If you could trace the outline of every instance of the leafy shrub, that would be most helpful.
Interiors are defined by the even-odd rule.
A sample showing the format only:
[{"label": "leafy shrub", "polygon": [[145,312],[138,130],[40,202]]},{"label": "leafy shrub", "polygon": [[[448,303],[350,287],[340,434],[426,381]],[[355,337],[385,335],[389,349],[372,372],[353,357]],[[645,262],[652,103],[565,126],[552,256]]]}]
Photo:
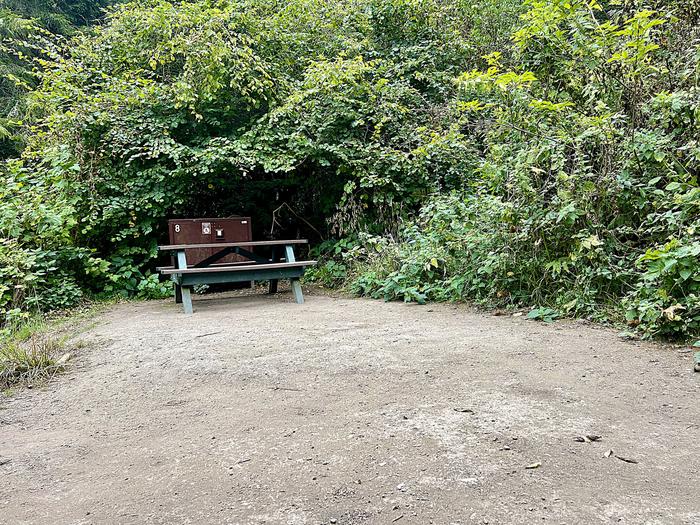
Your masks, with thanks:
[{"label": "leafy shrub", "polygon": [[568,233],[565,223],[552,221],[562,232],[542,230],[534,240],[530,217],[519,213],[512,205],[492,196],[466,197],[455,194],[434,198],[421,212],[419,219],[403,231],[399,244],[390,250],[383,250],[375,258],[392,260],[378,268],[370,263],[368,272],[374,279],[362,274],[356,285],[358,291],[387,299],[424,300],[472,300],[494,305],[530,305],[534,297],[540,302],[552,301],[560,307],[571,310],[575,308],[584,309],[585,290],[591,286],[595,274],[586,275],[583,262],[597,257],[600,241],[590,236],[580,240],[573,253],[561,253],[543,244],[542,239],[553,233],[560,236]]},{"label": "leafy shrub", "polygon": [[174,292],[172,284],[168,282],[164,282],[160,280],[158,274],[150,274],[139,282],[136,296],[141,299],[161,299],[171,297]]},{"label": "leafy shrub", "polygon": [[648,250],[638,261],[643,270],[641,277],[635,288],[625,299],[626,318],[649,335],[676,336],[685,337],[700,335],[700,242],[696,241],[688,244],[673,239],[661,248]]},{"label": "leafy shrub", "polygon": [[336,287],[342,285],[348,277],[348,264],[343,260],[348,252],[358,245],[357,239],[351,238],[346,238],[338,240],[334,239],[325,241],[311,249],[309,256],[322,261],[315,267],[308,268],[305,274],[305,279],[312,282],[316,282],[328,287]]},{"label": "leafy shrub", "polygon": [[167,216],[225,215],[250,210],[257,225],[279,201],[290,202],[315,230],[343,239],[318,249],[325,261],[308,276],[331,286],[346,283],[359,294],[406,301],[463,300],[506,306],[536,306],[531,316],[547,320],[563,315],[626,318],[648,335],[688,337],[699,335],[696,288],[700,193],[697,180],[700,49],[699,10],[683,1],[513,0],[438,1],[394,0],[292,0],[281,7],[261,0],[175,2],[153,0],[121,4],[95,31],[76,35],[68,50],[49,49],[40,87],[31,95],[27,144],[22,160],[9,162],[0,192],[0,308],[6,318],[28,310],[65,306],[92,292],[157,298],[171,291],[151,273]]},{"label": "leafy shrub", "polygon": [[104,278],[109,264],[94,256],[93,250],[75,245],[73,235],[77,220],[69,194],[64,193],[65,182],[60,175],[71,166],[70,156],[63,151],[37,166],[37,170],[28,170],[22,162],[7,162],[4,168],[4,184],[0,190],[0,315],[0,328],[6,323],[28,316],[31,312],[42,312],[70,307],[82,299],[85,290],[91,283],[98,285]]},{"label": "leafy shrub", "polygon": [[533,316],[551,319],[561,314],[622,318],[619,303],[623,299],[627,320],[649,335],[697,337],[700,333],[697,321],[698,224],[697,127],[698,27],[674,16],[672,9],[652,11],[630,2],[620,9],[595,2],[546,0],[528,2],[522,25],[515,33],[511,69],[502,65],[506,57],[496,52],[487,57],[488,70],[470,70],[459,77],[458,111],[461,133],[479,147],[481,160],[476,173],[466,172],[465,192],[448,197],[436,196],[424,205],[418,220],[402,229],[399,245],[379,256],[384,262],[366,262],[355,282],[356,291],[374,296],[418,301],[467,299],[502,305],[537,305]]}]

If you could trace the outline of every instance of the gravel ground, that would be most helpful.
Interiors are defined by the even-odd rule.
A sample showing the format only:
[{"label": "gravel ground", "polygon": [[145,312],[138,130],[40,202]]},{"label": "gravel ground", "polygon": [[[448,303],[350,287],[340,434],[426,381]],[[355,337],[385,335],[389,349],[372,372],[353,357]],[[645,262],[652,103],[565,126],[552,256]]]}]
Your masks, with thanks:
[{"label": "gravel ground", "polygon": [[[170,301],[118,304],[96,318],[79,338],[85,345],[67,373],[44,387],[26,390],[0,403],[0,522],[54,524],[110,523],[215,524],[401,524],[670,523],[700,524],[700,375],[692,372],[691,353],[674,348],[621,340],[614,331],[571,321],[547,325],[509,316],[499,317],[449,305],[421,306],[309,295],[304,306],[293,304],[288,294],[273,296],[232,293],[195,298],[195,316],[187,317]],[[575,441],[586,435],[602,436],[598,441]]]}]

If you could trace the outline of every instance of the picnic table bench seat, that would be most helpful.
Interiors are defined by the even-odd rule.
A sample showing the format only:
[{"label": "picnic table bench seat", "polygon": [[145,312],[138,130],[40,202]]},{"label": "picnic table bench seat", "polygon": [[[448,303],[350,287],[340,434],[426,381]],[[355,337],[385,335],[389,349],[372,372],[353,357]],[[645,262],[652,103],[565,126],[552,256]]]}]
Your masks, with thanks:
[{"label": "picnic table bench seat", "polygon": [[[169,276],[174,283],[176,294],[176,302],[182,302],[186,314],[193,314],[191,294],[194,285],[270,280],[270,293],[276,293],[278,281],[282,279],[290,279],[292,291],[296,302],[302,304],[304,300],[299,280],[307,267],[315,265],[317,261],[309,260],[297,261],[294,252],[294,245],[308,244],[308,240],[282,240],[280,241],[251,241],[231,243],[187,244],[159,246],[159,250],[173,252],[175,265],[158,267],[161,274]],[[219,249],[212,256],[194,265],[188,265],[186,251],[200,248],[214,248]],[[230,263],[216,263],[231,252],[244,257],[249,260]],[[272,247],[272,256],[262,256],[251,251],[254,246]],[[280,252],[279,248],[284,248],[284,257]]]},{"label": "picnic table bench seat", "polygon": [[[246,261],[241,261],[218,263],[213,263],[207,266],[207,268],[230,267],[241,266],[245,266],[250,265],[250,261],[248,260]],[[156,271],[163,273],[163,271],[177,269],[177,265],[170,265],[166,266],[162,266],[156,267]],[[197,268],[197,265],[188,263],[188,268]],[[286,262],[286,258],[280,258],[279,262]],[[267,262],[273,262],[271,258]]]},{"label": "picnic table bench seat", "polygon": [[316,261],[298,261],[289,263],[285,262],[264,264],[254,264],[222,265],[215,267],[198,268],[196,267],[189,267],[185,269],[164,269],[161,273],[165,275],[194,275],[210,273],[241,272],[247,272],[254,268],[256,271],[265,270],[274,270],[286,268],[298,268],[316,265]]}]

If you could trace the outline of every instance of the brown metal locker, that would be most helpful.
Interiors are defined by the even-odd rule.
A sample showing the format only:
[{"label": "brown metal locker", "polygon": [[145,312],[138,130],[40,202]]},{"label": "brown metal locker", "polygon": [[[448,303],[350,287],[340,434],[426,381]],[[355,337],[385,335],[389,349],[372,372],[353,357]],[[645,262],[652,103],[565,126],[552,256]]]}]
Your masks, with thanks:
[{"label": "brown metal locker", "polygon": [[[172,219],[168,221],[169,230],[170,245],[187,244],[223,243],[252,241],[251,217],[232,217],[230,218]],[[192,249],[186,251],[188,265],[194,265],[211,256],[217,251],[214,247],[204,249]],[[220,259],[217,263],[230,263],[243,261],[247,260],[239,255],[231,254]]]}]

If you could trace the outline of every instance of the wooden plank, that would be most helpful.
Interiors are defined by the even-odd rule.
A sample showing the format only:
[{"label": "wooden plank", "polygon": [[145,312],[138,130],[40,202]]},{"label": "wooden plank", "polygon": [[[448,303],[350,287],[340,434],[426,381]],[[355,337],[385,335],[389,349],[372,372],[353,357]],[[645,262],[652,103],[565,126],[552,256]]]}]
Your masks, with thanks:
[{"label": "wooden plank", "polygon": [[[192,308],[189,288],[185,294],[182,288],[178,283],[175,283],[175,300],[176,304],[183,304],[186,312],[192,313]],[[187,268],[188,266],[185,250],[177,252],[174,262],[176,267],[177,268]]]},{"label": "wooden plank", "polygon": [[296,304],[304,304],[304,299],[302,290],[301,285],[298,278],[291,278],[291,285],[292,291]]},{"label": "wooden plank", "polygon": [[285,245],[285,254],[287,261],[287,262],[291,263],[296,261],[293,246],[289,245]]},{"label": "wooden plank", "polygon": [[178,251],[177,256],[176,265],[177,263],[177,268],[181,268],[186,269],[188,266],[186,256],[186,254],[184,250],[180,250],[182,251]]},{"label": "wooden plank", "polygon": [[[229,267],[239,265],[252,265],[251,261],[237,261],[235,262],[213,263],[206,267]],[[165,270],[172,270],[178,267],[171,265],[167,266],[156,267],[156,271],[161,272]],[[196,265],[188,265],[188,268],[196,268]],[[266,259],[265,262],[275,262],[270,259]]]},{"label": "wooden plank", "polygon": [[179,275],[194,274],[216,273],[223,272],[227,273],[234,272],[253,272],[261,270],[295,268],[303,268],[316,265],[318,261],[299,261],[297,262],[276,263],[262,264],[253,264],[225,267],[195,268],[164,270],[161,273],[165,275],[170,275],[175,274]]},{"label": "wooden plank", "polygon": [[[304,302],[303,294],[300,283],[297,277],[290,280],[291,287],[296,304],[303,304]],[[289,263],[293,263],[296,261],[294,251],[294,247],[291,245],[285,245],[285,254],[286,258]]]},{"label": "wooden plank", "polygon": [[[269,294],[276,294],[278,290],[278,279],[269,279]],[[271,263],[280,263],[280,247],[272,247],[272,258]]]},{"label": "wooden plank", "polygon": [[172,251],[188,249],[213,248],[244,247],[250,246],[267,246],[290,245],[295,245],[308,244],[308,240],[304,239],[300,239],[298,240],[263,241],[254,241],[230,243],[218,243],[196,244],[172,245],[167,245],[159,246],[158,249],[162,251]]},{"label": "wooden plank", "polygon": [[191,297],[191,288],[188,286],[182,286],[181,289],[182,297],[182,301],[184,309],[185,314],[189,315],[193,315],[193,309]]},{"label": "wooden plank", "polygon": [[188,274],[174,276],[178,283],[183,286],[189,286],[203,284],[242,282],[270,280],[277,279],[292,279],[301,277],[304,273],[304,267],[295,267],[290,268],[259,270],[249,270],[245,272],[227,272]]}]

